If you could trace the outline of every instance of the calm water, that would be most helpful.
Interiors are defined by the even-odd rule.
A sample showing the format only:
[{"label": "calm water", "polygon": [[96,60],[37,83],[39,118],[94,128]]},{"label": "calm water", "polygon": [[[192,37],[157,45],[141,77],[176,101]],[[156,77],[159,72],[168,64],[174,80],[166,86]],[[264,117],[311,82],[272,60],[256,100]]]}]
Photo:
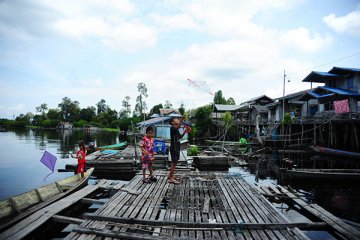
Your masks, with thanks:
[{"label": "calm water", "polygon": [[[4,199],[59,180],[72,175],[74,173],[59,173],[56,169],[63,169],[66,164],[77,163],[76,159],[70,157],[69,153],[77,151],[79,141],[83,139],[86,143],[90,141],[95,143],[95,146],[114,144],[119,142],[117,133],[103,132],[104,131],[85,133],[84,131],[68,130],[63,131],[51,130],[37,130],[28,129],[24,130],[16,130],[4,132],[0,132],[0,183],[0,200]],[[54,173],[45,178],[51,171],[44,165],[40,161],[45,150],[49,152],[57,157]]]}]

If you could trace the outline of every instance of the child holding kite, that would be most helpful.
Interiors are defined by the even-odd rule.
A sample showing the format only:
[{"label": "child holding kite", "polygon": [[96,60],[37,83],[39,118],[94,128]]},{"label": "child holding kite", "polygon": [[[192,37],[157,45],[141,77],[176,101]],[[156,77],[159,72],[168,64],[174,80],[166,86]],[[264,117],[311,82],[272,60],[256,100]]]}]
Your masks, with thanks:
[{"label": "child holding kite", "polygon": [[80,141],[79,145],[79,149],[76,153],[76,156],[73,156],[71,153],[71,157],[79,159],[78,160],[77,173],[81,173],[81,178],[84,178],[84,173],[86,170],[86,152],[85,143],[82,141]]},{"label": "child holding kite", "polygon": [[[140,146],[142,153],[142,161],[143,179],[143,183],[149,183],[152,181],[156,181],[157,179],[151,174],[153,174],[152,163],[154,160],[154,131],[153,127],[147,127],[146,130],[146,134],[143,138],[140,144]],[[146,170],[149,170],[149,178],[146,178]]]},{"label": "child holding kite", "polygon": [[183,134],[180,134],[179,129],[181,126],[186,116],[185,113],[180,119],[178,118],[173,118],[170,120],[170,124],[172,125],[170,129],[170,135],[171,139],[170,148],[171,161],[172,159],[170,171],[168,179],[168,183],[177,184],[181,183],[174,177],[175,168],[180,157],[180,139],[182,139],[185,134],[191,131],[191,127],[188,125],[186,125]]}]

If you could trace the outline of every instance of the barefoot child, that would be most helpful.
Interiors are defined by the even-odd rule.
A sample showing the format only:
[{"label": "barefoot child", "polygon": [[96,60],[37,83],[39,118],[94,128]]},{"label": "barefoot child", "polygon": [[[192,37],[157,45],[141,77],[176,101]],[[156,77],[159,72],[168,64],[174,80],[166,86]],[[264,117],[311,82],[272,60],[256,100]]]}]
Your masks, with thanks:
[{"label": "barefoot child", "polygon": [[76,153],[76,156],[73,156],[71,153],[71,157],[79,159],[78,160],[77,173],[81,173],[81,178],[84,178],[84,173],[86,170],[86,150],[85,145],[83,141],[80,141],[79,145],[79,149]]},{"label": "barefoot child", "polygon": [[186,126],[187,131],[182,134],[180,134],[179,129],[180,128],[183,121],[184,121],[185,115],[183,115],[180,119],[176,118],[174,118],[170,120],[170,124],[172,125],[170,129],[170,135],[171,139],[170,148],[171,161],[172,159],[170,171],[168,179],[168,183],[177,184],[181,183],[177,180],[176,180],[174,176],[175,168],[180,157],[180,139],[182,139],[185,134],[191,130],[190,126]]},{"label": "barefoot child", "polygon": [[[142,140],[141,144],[140,142],[140,146],[142,153],[142,161],[143,179],[143,183],[149,183],[152,181],[156,181],[157,179],[151,174],[153,174],[152,163],[154,159],[154,138],[153,140],[154,135],[154,131],[153,127],[147,127],[146,130],[146,134]],[[146,178],[146,170],[149,170],[149,178]]]}]

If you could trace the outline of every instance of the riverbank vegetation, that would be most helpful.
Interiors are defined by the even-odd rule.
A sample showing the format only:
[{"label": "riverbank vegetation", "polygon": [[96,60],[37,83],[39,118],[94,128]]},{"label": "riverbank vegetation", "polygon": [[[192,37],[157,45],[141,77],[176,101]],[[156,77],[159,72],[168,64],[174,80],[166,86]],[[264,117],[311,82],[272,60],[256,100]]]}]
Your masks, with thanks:
[{"label": "riverbank vegetation", "polygon": [[[67,97],[63,98],[56,108],[49,108],[47,103],[42,103],[35,109],[35,113],[30,112],[18,115],[15,119],[11,120],[7,119],[0,119],[0,126],[4,127],[13,128],[33,127],[34,128],[58,128],[62,122],[70,122],[74,128],[85,128],[86,126],[97,127],[109,131],[125,131],[132,130],[133,125],[147,119],[154,114],[160,114],[160,109],[163,108],[169,109],[174,107],[168,99],[164,104],[160,103],[152,107],[149,112],[145,99],[148,97],[146,85],[143,83],[138,83],[138,95],[136,99],[136,103],[132,111],[130,103],[130,97],[126,96],[122,102],[121,107],[119,111],[111,108],[106,104],[106,100],[102,99],[94,106],[89,106],[84,108],[80,108],[80,103]],[[193,123],[193,129],[189,135],[190,140],[199,139],[197,140],[206,139],[212,136],[216,133],[216,128],[212,121],[212,103],[193,109],[186,110],[182,103],[178,109],[181,114],[187,113]],[[213,103],[218,104],[235,104],[235,101],[230,97],[227,101],[222,95],[221,89],[214,96]]]}]

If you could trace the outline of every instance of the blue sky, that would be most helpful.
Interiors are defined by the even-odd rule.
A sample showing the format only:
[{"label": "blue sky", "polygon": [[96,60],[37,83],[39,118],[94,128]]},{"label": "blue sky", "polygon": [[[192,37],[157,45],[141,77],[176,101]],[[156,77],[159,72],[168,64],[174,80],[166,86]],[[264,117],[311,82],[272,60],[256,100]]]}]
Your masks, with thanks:
[{"label": "blue sky", "polygon": [[53,0],[0,0],[0,118],[11,118],[22,113],[35,112],[35,107],[47,102],[49,108],[56,108],[64,96],[80,102],[80,107],[93,106],[103,98],[112,109],[120,111],[123,98],[130,95],[132,108],[135,104],[138,83],[145,82],[149,96],[146,100],[148,107],[169,101],[177,108],[182,102],[187,109],[199,107],[212,101],[211,95],[189,85],[187,79],[205,82],[213,92],[221,89],[226,98],[232,97],[238,103],[263,94],[276,98],[282,96],[283,72],[285,68],[291,82],[286,84],[286,94],[310,88],[309,84],[301,83],[302,79],[312,71],[328,71],[334,66],[360,68],[360,1],[348,0],[267,0],[190,1],[172,0],[165,1],[85,0]]}]

